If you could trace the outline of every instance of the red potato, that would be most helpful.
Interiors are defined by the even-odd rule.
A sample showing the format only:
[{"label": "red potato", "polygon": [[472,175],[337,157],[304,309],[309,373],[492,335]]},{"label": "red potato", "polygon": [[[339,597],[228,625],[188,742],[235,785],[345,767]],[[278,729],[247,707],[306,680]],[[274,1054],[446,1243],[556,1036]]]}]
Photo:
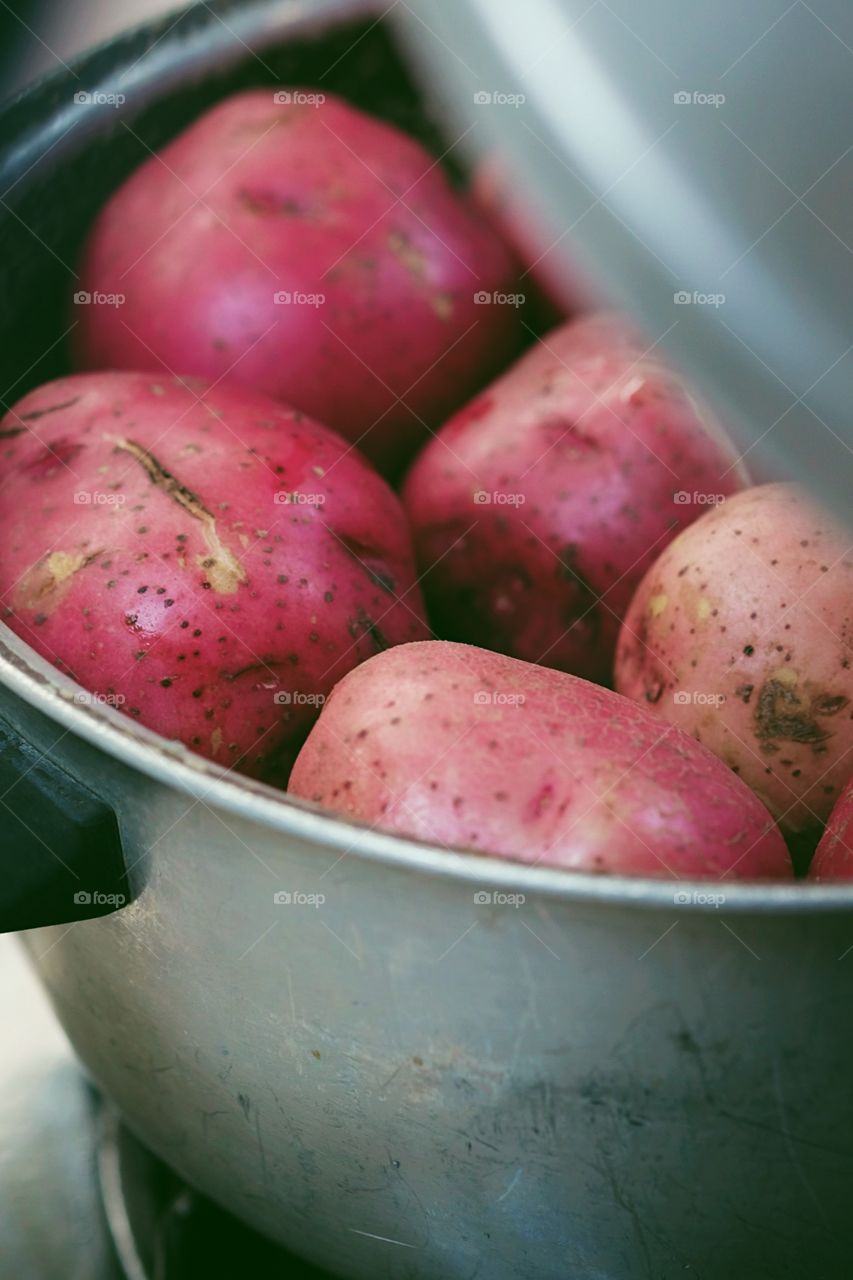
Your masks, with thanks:
[{"label": "red potato", "polygon": [[[129,368],[230,378],[292,404],[355,441],[387,473],[411,454],[427,423],[435,427],[511,357],[520,328],[514,306],[491,300],[513,290],[517,264],[483,217],[451,188],[439,164],[413,139],[331,95],[267,90],[243,92],[215,106],[131,175],[107,203],[91,231],[80,270],[81,295],[124,298],[119,306],[91,303],[75,308],[77,361],[83,369]],[[490,306],[475,300],[488,293]]]},{"label": "red potato", "polygon": [[809,871],[809,878],[816,881],[853,880],[853,828],[850,823],[853,818],[853,778],[843,791],[831,813],[826,829],[816,849]]},{"label": "red potato", "polygon": [[791,873],[788,850],[765,808],[713,755],[677,729],[664,730],[648,712],[616,694],[577,678],[465,645],[433,642],[404,645],[377,656],[346,676],[335,689],[298,756],[288,791],[350,818],[438,844],[521,861],[581,871],[671,877],[788,878]]},{"label": "red potato", "polygon": [[218,763],[283,785],[291,761],[324,697],[344,673],[383,646],[426,636],[405,521],[398,500],[379,476],[334,433],[276,402],[242,388],[107,372],[57,380],[25,396],[1,422],[0,545],[0,617],[42,655],[95,694],[168,737],[176,739]]},{"label": "red potato", "polygon": [[437,632],[445,638],[466,641],[603,682],[609,680],[619,625],[639,581],[664,546],[713,501],[742,487],[744,475],[731,444],[706,410],[622,318],[601,313],[556,329],[456,416],[420,454],[406,480],[404,492],[431,618]]},{"label": "red potato", "polygon": [[645,704],[659,721],[678,725],[704,743],[752,787],[788,833],[810,835],[826,820],[853,768],[853,537],[794,485],[774,484],[749,489],[702,517],[666,550],[639,586],[620,635],[614,679],[618,691]]}]

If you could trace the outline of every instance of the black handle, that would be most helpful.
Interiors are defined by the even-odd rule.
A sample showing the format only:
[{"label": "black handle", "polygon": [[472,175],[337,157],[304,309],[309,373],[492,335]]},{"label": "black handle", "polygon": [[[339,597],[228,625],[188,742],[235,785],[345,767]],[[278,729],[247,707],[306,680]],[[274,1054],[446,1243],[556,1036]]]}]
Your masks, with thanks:
[{"label": "black handle", "polygon": [[115,812],[50,758],[22,739],[12,726],[0,716],[0,933],[83,920],[107,915],[127,904],[132,898]]}]

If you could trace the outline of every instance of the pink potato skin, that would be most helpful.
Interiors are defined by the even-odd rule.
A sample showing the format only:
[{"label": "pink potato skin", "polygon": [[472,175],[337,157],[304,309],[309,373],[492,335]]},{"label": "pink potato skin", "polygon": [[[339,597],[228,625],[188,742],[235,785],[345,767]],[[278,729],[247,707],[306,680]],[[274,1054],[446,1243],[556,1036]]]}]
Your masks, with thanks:
[{"label": "pink potato skin", "polygon": [[754,789],[788,834],[808,836],[820,831],[853,768],[853,538],[793,484],[769,484],[747,490],[704,516],[670,546],[644,578],[629,609],[619,641],[614,682],[620,692],[643,703],[659,721],[678,725],[706,745]]},{"label": "pink potato skin", "polygon": [[[442,637],[477,644],[601,682],[609,681],[620,622],[642,575],[677,532],[707,509],[701,498],[734,493],[744,484],[732,447],[715,422],[656,356],[643,354],[648,344],[617,316],[605,313],[583,318],[553,331],[453,419],[422,451],[408,475],[403,491],[433,626]],[[679,490],[690,496],[690,502],[674,500]]]},{"label": "pink potato skin", "polygon": [[809,879],[816,881],[826,881],[853,880],[853,809],[853,778],[845,788],[832,811],[824,833],[816,849],[809,871]]},{"label": "pink potato skin", "polygon": [[[129,368],[231,378],[294,405],[354,441],[387,473],[410,456],[426,425],[436,426],[508,360],[516,349],[519,324],[513,306],[475,304],[477,291],[511,291],[518,266],[473,205],[452,190],[441,168],[418,142],[329,94],[321,105],[275,102],[272,90],[255,90],[232,96],[206,113],[126,180],[103,209],[90,234],[80,269],[79,290],[124,295],[123,304],[75,306],[77,362],[82,369]],[[323,303],[276,304],[276,293],[324,296]]]},{"label": "pink potato skin", "polygon": [[578,678],[472,647],[446,641],[404,645],[373,658],[339,682],[302,749],[290,777],[289,792],[351,818],[446,847],[471,850],[522,862],[588,872],[669,877],[789,878],[792,872],[785,844],[765,808],[716,758],[678,730],[665,731],[646,711],[616,694]]},{"label": "pink potato skin", "polygon": [[323,698],[341,675],[383,646],[426,636],[403,510],[385,482],[338,435],[274,401],[239,387],[153,378],[147,374],[102,373],[60,379],[26,395],[0,422],[0,618],[58,668],[144,724],[225,766],[283,785],[288,768]]}]

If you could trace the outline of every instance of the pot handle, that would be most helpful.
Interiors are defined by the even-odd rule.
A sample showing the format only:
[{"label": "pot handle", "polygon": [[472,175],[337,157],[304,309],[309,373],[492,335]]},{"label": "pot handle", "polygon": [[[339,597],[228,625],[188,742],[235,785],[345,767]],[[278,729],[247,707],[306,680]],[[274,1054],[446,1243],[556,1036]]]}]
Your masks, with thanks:
[{"label": "pot handle", "polygon": [[6,720],[0,717],[0,933],[78,921],[108,915],[133,899],[114,810],[53,761],[24,740]]}]

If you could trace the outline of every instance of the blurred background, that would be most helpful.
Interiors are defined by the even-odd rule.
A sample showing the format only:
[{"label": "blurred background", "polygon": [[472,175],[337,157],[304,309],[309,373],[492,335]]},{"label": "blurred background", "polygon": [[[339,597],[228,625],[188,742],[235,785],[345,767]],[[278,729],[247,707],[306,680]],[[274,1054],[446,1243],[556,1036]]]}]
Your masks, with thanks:
[{"label": "blurred background", "polygon": [[48,73],[91,46],[109,38],[121,30],[158,15],[182,7],[174,0],[0,0],[0,95],[5,100],[33,80]]}]

